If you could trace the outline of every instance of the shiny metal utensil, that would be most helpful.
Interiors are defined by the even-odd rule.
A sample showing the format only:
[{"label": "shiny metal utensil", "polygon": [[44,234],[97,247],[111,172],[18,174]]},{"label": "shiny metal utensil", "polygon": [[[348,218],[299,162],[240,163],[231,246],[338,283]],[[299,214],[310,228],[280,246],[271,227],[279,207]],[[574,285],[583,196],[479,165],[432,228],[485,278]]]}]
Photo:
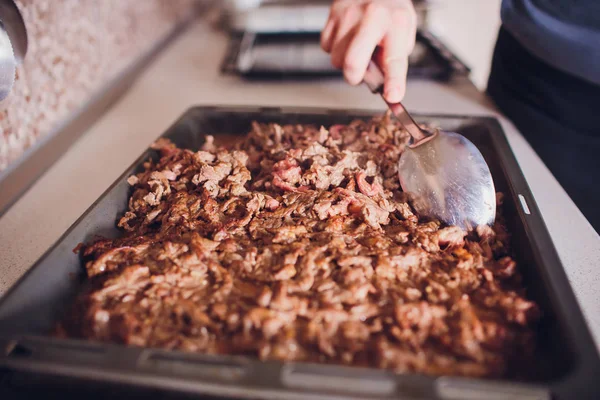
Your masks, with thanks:
[{"label": "shiny metal utensil", "polygon": [[[475,145],[463,136],[457,133],[438,130],[430,131],[421,128],[413,119],[401,103],[386,103],[390,110],[411,136],[412,140],[400,157],[398,166],[400,183],[403,190],[414,196],[413,205],[420,215],[436,218],[449,225],[455,225],[467,230],[472,229],[479,225],[491,224],[495,221],[496,207],[496,195],[493,180],[487,163]],[[371,61],[367,70],[364,81],[373,93],[383,94],[384,78],[383,74],[375,62]]]},{"label": "shiny metal utensil", "polygon": [[0,101],[4,100],[7,97],[11,90],[15,79],[16,63],[11,42],[2,22],[0,20]]},{"label": "shiny metal utensil", "polygon": [[13,0],[0,0],[0,101],[4,100],[10,92],[14,83],[15,77],[16,66],[23,62],[28,48],[28,40],[27,33],[24,21],[19,9]]},{"label": "shiny metal utensil", "polygon": [[28,46],[28,37],[25,22],[19,9],[13,0],[0,0],[0,20],[10,39],[14,55],[18,65],[22,63],[27,52]]}]

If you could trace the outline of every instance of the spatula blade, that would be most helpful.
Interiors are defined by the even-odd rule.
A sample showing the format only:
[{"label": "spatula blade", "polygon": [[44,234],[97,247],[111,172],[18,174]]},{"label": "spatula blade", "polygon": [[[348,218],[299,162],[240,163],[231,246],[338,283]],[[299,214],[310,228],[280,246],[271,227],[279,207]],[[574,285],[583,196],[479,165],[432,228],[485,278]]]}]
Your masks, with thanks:
[{"label": "spatula blade", "polygon": [[479,225],[493,224],[496,212],[496,196],[494,184],[489,168],[482,155],[475,145],[463,136],[456,133],[438,131],[433,138],[415,147],[407,147],[399,159],[399,176],[402,189],[413,196],[413,206],[420,215],[439,219],[449,225],[455,225],[467,230],[472,229]]}]

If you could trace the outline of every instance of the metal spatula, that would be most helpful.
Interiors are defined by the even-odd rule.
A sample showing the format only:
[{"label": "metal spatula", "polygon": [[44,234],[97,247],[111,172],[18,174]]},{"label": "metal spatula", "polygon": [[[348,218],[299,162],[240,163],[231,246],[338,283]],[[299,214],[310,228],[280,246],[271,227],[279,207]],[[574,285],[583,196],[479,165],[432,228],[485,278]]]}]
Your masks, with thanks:
[{"label": "metal spatula", "polygon": [[[496,212],[496,199],[495,188],[489,168],[482,155],[475,145],[463,136],[457,133],[438,130],[428,131],[421,128],[413,119],[401,103],[386,103],[390,110],[412,137],[411,142],[402,154],[398,163],[400,184],[404,192],[414,195],[413,206],[420,215],[436,218],[449,225],[455,225],[467,230],[472,229],[479,225],[493,224]],[[364,81],[373,93],[383,94],[384,76],[375,62],[371,61],[367,70]]]}]

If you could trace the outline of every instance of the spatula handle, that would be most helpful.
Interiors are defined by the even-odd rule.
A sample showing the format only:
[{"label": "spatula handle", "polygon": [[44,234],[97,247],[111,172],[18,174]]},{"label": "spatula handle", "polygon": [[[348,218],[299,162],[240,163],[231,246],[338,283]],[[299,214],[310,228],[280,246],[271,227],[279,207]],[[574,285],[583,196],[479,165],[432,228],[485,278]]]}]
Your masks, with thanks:
[{"label": "spatula handle", "polygon": [[385,80],[384,75],[380,68],[377,66],[373,60],[371,60],[367,68],[363,81],[368,87],[372,93],[377,94],[383,95],[384,85]]},{"label": "spatula handle", "polygon": [[[412,136],[414,144],[416,144],[430,136],[422,130],[410,115],[404,106],[400,102],[394,103],[388,103],[386,100],[386,103],[394,115],[411,136]],[[385,78],[383,73],[374,60],[371,60],[367,68],[363,81],[373,93],[383,95]]]}]

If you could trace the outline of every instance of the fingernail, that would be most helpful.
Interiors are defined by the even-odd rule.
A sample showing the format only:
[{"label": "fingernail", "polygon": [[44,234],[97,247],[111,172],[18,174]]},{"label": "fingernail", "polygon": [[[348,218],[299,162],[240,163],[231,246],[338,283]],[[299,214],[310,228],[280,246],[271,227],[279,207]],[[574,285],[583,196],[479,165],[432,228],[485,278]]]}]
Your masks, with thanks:
[{"label": "fingernail", "polygon": [[399,90],[395,88],[391,88],[391,89],[385,91],[385,97],[388,102],[397,102],[401,101],[401,95]]},{"label": "fingernail", "polygon": [[352,85],[356,85],[358,82],[359,84],[359,78],[358,80],[356,71],[351,69],[345,68],[344,71],[344,76],[347,82],[351,84]]}]

